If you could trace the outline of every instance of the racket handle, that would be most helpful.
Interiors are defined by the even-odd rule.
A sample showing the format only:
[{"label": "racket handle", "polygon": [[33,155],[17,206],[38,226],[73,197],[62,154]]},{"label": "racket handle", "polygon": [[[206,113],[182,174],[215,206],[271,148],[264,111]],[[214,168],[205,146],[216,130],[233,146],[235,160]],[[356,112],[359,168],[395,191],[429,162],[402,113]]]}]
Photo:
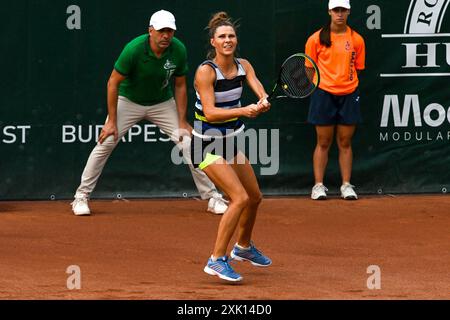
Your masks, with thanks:
[{"label": "racket handle", "polygon": [[267,98],[266,98],[269,103],[270,103],[274,100],[275,100],[274,92],[276,91],[272,91]]},{"label": "racket handle", "polygon": [[270,103],[276,98],[275,93],[277,91],[278,83],[279,82],[277,82],[271,91],[268,97],[266,98],[269,102]]}]

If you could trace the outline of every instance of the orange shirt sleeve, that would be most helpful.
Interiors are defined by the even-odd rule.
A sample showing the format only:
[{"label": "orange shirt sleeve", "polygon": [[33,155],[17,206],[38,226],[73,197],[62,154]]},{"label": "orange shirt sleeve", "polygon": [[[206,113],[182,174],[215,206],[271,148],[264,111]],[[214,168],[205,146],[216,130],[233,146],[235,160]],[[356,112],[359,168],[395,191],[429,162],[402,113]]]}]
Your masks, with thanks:
[{"label": "orange shirt sleeve", "polygon": [[355,66],[356,70],[361,70],[365,69],[365,43],[363,38],[359,35],[357,35],[355,40],[355,45],[356,57]]},{"label": "orange shirt sleeve", "polygon": [[317,62],[318,57],[317,50],[317,37],[315,32],[314,34],[309,37],[306,43],[305,48],[305,54],[312,58],[314,62],[318,63]]}]

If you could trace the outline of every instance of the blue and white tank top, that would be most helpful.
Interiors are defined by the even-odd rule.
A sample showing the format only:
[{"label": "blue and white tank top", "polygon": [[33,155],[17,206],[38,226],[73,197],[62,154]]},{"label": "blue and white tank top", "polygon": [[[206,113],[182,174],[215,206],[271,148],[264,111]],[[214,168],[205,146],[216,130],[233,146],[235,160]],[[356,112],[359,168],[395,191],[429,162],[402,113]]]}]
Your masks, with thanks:
[{"label": "blue and white tank top", "polygon": [[[237,108],[241,108],[241,97],[243,89],[243,83],[246,77],[246,73],[242,65],[238,59],[234,59],[238,69],[238,73],[234,78],[230,79],[225,78],[225,77],[217,65],[211,60],[204,61],[200,66],[208,65],[214,69],[216,74],[216,80],[214,85],[215,107],[227,109]],[[203,112],[203,108],[199,94],[196,89],[195,117],[193,134],[201,138],[218,137],[226,137],[233,136],[242,131],[245,127],[244,123],[238,118],[229,119],[225,121],[217,122],[208,122]]]}]

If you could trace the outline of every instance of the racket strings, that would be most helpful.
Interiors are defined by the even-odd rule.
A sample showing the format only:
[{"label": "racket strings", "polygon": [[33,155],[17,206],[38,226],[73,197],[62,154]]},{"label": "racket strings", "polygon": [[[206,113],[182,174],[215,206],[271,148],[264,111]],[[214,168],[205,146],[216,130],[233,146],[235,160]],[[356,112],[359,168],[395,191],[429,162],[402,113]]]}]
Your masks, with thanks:
[{"label": "racket strings", "polygon": [[314,67],[307,66],[308,62],[304,56],[293,56],[284,63],[280,74],[281,86],[283,90],[288,96],[295,97],[304,97],[309,95],[315,89],[317,85],[316,81],[316,71]]}]

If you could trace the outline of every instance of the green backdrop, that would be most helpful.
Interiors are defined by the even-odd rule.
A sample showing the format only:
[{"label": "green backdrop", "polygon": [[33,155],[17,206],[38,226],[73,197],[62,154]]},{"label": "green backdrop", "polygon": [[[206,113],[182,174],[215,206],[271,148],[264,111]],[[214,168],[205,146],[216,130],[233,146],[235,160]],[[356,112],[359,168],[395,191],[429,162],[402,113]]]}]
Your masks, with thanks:
[{"label": "green backdrop", "polygon": [[[303,52],[306,39],[328,20],[327,0],[309,0],[145,1],[141,0],[117,1],[18,0],[3,5],[4,18],[0,21],[2,71],[0,103],[0,199],[64,199],[72,197],[89,154],[95,144],[92,128],[103,123],[106,116],[106,83],[115,61],[125,44],[136,36],[146,32],[150,15],[159,8],[172,11],[177,19],[178,30],[176,34],[187,45],[189,57],[189,107],[191,111],[194,98],[192,83],[195,67],[204,60],[207,41],[205,27],[212,13],[223,9],[239,21],[240,55],[251,61],[265,87],[269,90],[279,67],[285,58],[294,52]],[[352,181],[360,193],[442,193],[450,186],[450,124],[450,12],[448,0],[419,1],[353,0],[349,23],[365,38],[367,51],[366,70],[362,73],[360,87],[364,122],[359,126],[354,139],[354,164]],[[186,165],[172,165],[170,157],[172,146],[156,128],[149,127],[153,141],[145,141],[144,134],[134,136],[131,142],[120,143],[108,162],[92,198],[128,197],[193,196],[197,193]],[[260,164],[254,165],[263,193],[276,195],[308,194],[313,183],[311,158],[315,143],[314,127],[305,123],[309,100],[280,100],[274,103],[271,111],[252,121],[247,121],[247,126],[259,129],[279,129],[279,174],[267,176],[260,174]],[[337,193],[340,183],[336,145],[331,150],[325,181],[331,193]],[[247,89],[243,103],[250,103],[256,100]],[[71,139],[70,130],[76,130],[76,139]],[[79,22],[79,29],[70,27],[72,22]],[[75,16],[72,5],[79,10],[80,16]],[[151,124],[143,122],[141,128]]]}]

